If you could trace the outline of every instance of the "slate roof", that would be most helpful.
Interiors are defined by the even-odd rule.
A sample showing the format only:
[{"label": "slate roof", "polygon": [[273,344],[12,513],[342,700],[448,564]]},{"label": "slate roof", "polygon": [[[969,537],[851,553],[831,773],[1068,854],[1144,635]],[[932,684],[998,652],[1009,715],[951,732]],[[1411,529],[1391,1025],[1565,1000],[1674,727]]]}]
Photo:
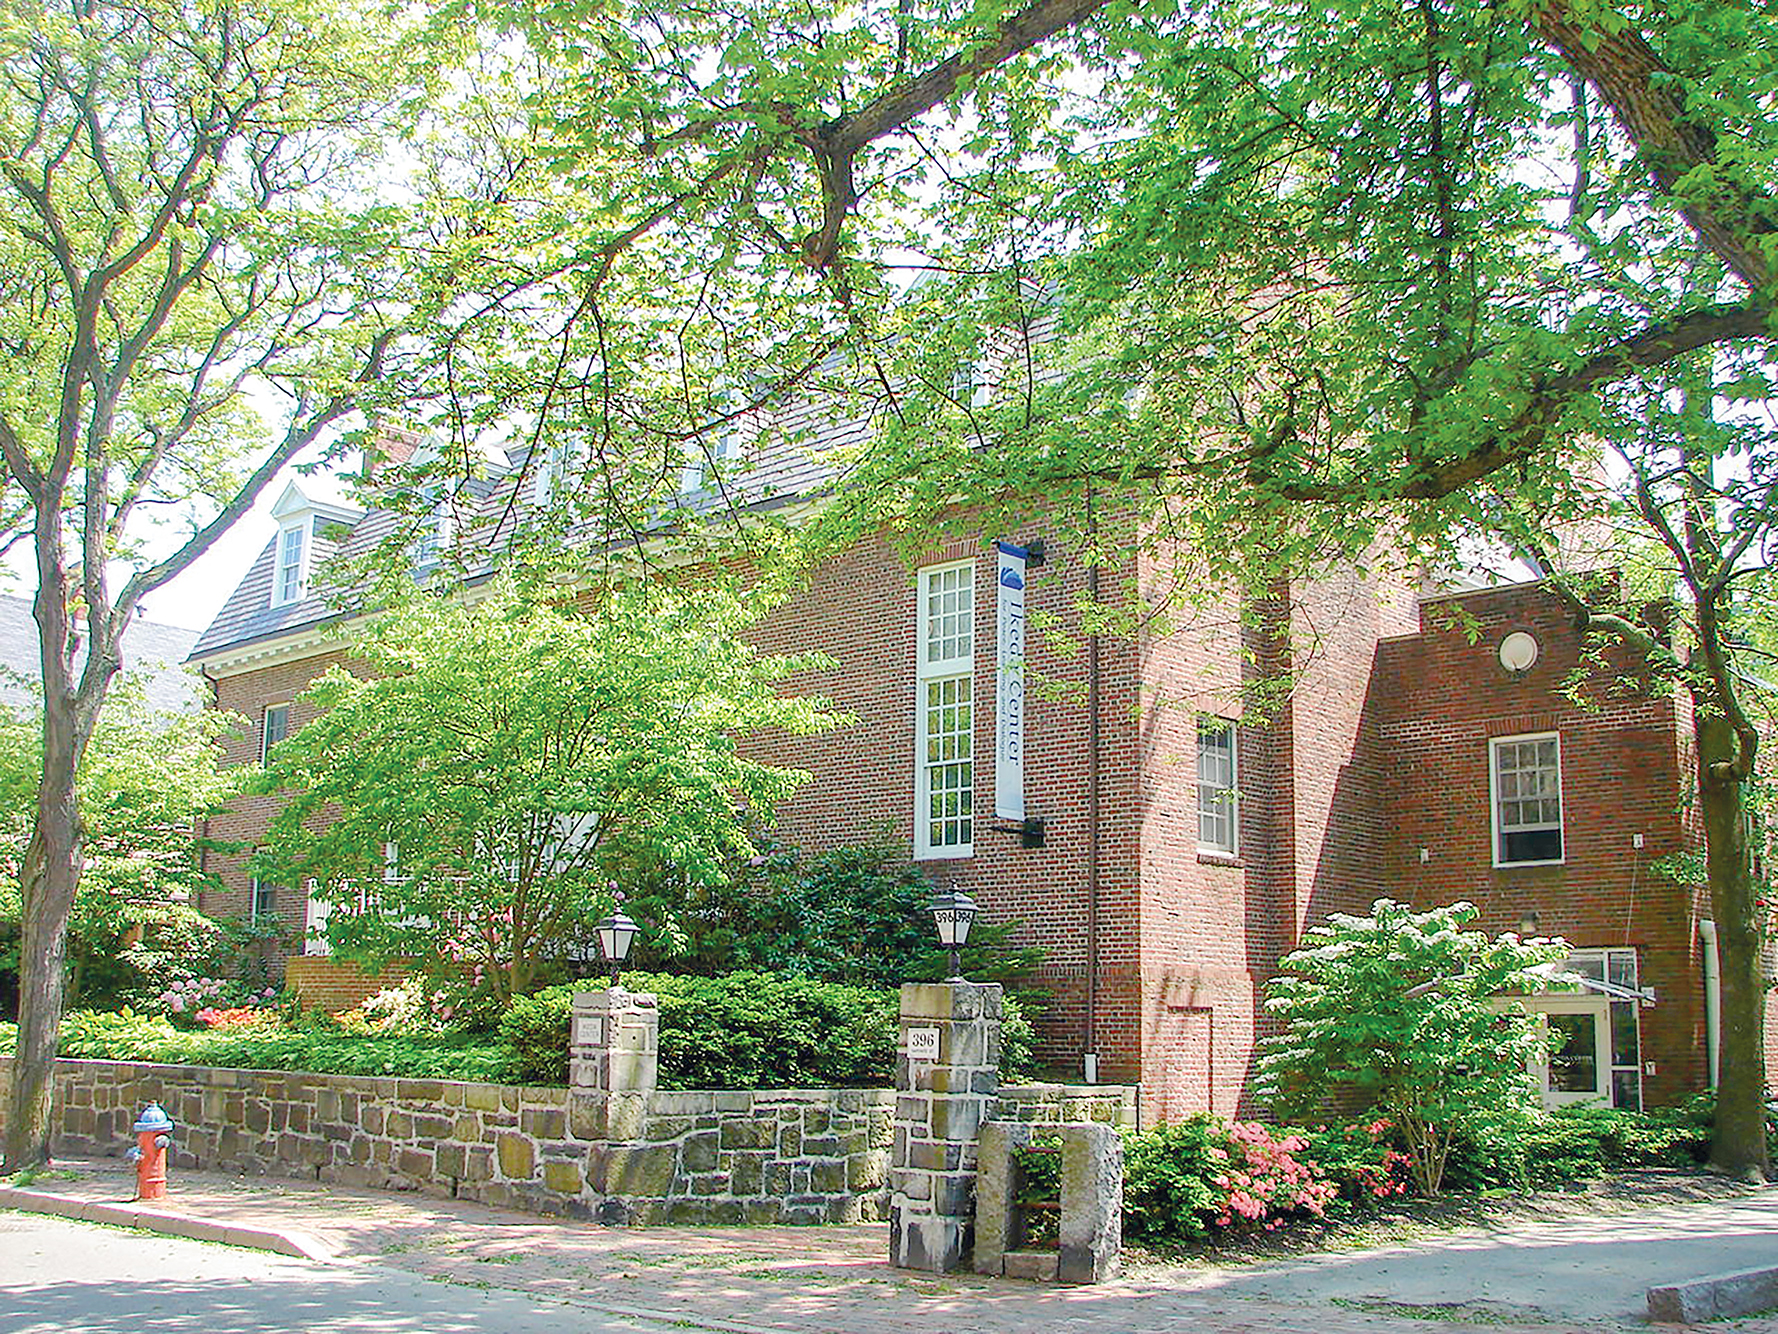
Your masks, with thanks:
[{"label": "slate roof", "polygon": [[[724,489],[713,486],[678,496],[680,510],[714,513],[727,508],[768,509],[812,495],[839,476],[835,459],[869,439],[883,406],[880,395],[852,396],[811,389],[740,422],[744,437],[751,437],[742,462]],[[190,653],[193,661],[307,628],[319,628],[343,614],[320,595],[280,607],[270,606],[275,540],[268,544]],[[535,507],[530,492],[531,473],[523,474],[523,491],[515,499],[513,490],[521,485],[518,465],[472,482],[458,497],[460,527],[475,527],[479,542],[494,553],[504,548],[513,524],[522,524]],[[318,521],[310,569],[318,569],[329,556],[361,556],[389,537],[404,520],[393,512],[374,509],[356,518],[342,542],[326,541]],[[815,382],[831,381],[858,371],[836,355],[817,369]],[[1032,342],[1041,344],[1054,336],[1054,315],[1044,315],[1029,332]],[[467,572],[471,579],[487,575],[492,562]],[[515,465],[523,462],[523,451],[515,451]],[[1004,347],[989,356],[1004,358]],[[338,522],[325,528],[338,534]]]},{"label": "slate roof", "polygon": [[[156,712],[202,708],[205,693],[201,677],[183,665],[199,634],[195,631],[137,619],[128,626],[124,638],[125,671],[143,681],[148,703]],[[39,641],[30,599],[0,595],[0,706],[25,709],[35,704],[35,693],[30,685],[40,677]]]}]

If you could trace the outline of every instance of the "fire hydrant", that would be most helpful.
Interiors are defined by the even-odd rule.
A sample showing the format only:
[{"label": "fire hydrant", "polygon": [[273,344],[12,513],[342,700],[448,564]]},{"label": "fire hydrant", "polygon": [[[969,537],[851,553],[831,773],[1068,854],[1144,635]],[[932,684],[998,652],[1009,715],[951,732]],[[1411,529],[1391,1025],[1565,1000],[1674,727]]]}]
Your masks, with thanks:
[{"label": "fire hydrant", "polygon": [[138,1140],[136,1168],[137,1173],[138,1201],[165,1199],[167,1186],[166,1157],[174,1122],[156,1102],[149,1102],[133,1126]]}]

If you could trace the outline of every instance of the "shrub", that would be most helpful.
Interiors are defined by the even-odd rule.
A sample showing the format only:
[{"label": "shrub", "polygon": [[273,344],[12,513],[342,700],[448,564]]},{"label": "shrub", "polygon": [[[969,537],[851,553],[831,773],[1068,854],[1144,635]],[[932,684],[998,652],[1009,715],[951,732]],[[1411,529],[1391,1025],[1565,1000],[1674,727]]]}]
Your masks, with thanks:
[{"label": "shrub", "polygon": [[199,1010],[195,1017],[200,1027],[213,1031],[235,1031],[272,1028],[281,1024],[280,1016],[276,1011],[249,1006],[239,1006],[220,1009],[210,1008]]},{"label": "shrub", "polygon": [[1595,1106],[1567,1107],[1533,1117],[1514,1136],[1466,1140],[1454,1151],[1450,1173],[1453,1183],[1468,1188],[1562,1186],[1586,1181],[1611,1172],[1650,1167],[1695,1167],[1707,1159],[1712,1130],[1711,1106],[1707,1094],[1680,1107],[1640,1113]]},{"label": "shrub", "polygon": [[1300,1134],[1279,1133],[1257,1122],[1231,1122],[1210,1114],[1201,1114],[1125,1136],[1124,1229],[1134,1239],[1158,1242],[1204,1239],[1216,1229],[1257,1227],[1271,1231],[1296,1214],[1321,1215],[1340,1189],[1303,1151],[1308,1143]]},{"label": "shrub", "polygon": [[1418,914],[1388,899],[1378,899],[1367,917],[1336,914],[1304,934],[1304,947],[1285,957],[1282,973],[1269,984],[1266,1008],[1281,1020],[1285,1031],[1268,1041],[1260,1065],[1260,1092],[1287,1115],[1304,1113],[1329,1097],[1344,1095],[1391,1120],[1411,1161],[1415,1182],[1428,1196],[1439,1193],[1448,1159],[1462,1140],[1509,1142],[1538,1110],[1537,1093],[1528,1071],[1530,1060],[1546,1049],[1544,1029],[1518,1006],[1503,1006],[1502,997],[1534,989],[1533,967],[1565,956],[1562,942],[1522,941],[1510,934],[1495,938],[1462,929],[1477,913],[1467,902]]},{"label": "shrub", "polygon": [[[719,976],[734,972],[765,972],[884,987],[945,977],[948,957],[938,945],[929,909],[936,887],[919,866],[909,862],[905,845],[881,839],[829,850],[805,858],[794,847],[774,846],[748,866],[734,866],[721,883],[687,887],[675,869],[649,878],[629,891],[626,901],[632,915],[655,926],[649,945],[670,961],[674,973]],[[1018,924],[978,919],[962,957],[966,976],[1015,986],[1041,963],[1043,950],[1011,943]]]},{"label": "shrub", "polygon": [[[636,974],[623,979],[631,989],[655,993],[660,1004],[660,1085],[670,1089],[715,1088],[888,1086],[894,1081],[899,992],[760,973],[735,973],[715,978]],[[522,1078],[533,1083],[566,1084],[571,997],[586,985],[557,986],[515,1000],[500,1023],[500,1033]],[[1002,1028],[1002,1077],[1009,1083],[1028,1076],[1034,1064],[1032,1028],[1018,1004],[1010,998]]]},{"label": "shrub", "polygon": [[[506,1082],[512,1078],[512,1058],[504,1046],[463,1037],[353,1036],[323,1029],[294,1031],[284,1027],[187,1031],[175,1028],[168,1020],[127,1011],[101,1013],[75,1010],[64,1017],[59,1053],[65,1057],[243,1068]],[[0,1032],[0,1054],[10,1054],[17,1032],[9,1027]]]}]

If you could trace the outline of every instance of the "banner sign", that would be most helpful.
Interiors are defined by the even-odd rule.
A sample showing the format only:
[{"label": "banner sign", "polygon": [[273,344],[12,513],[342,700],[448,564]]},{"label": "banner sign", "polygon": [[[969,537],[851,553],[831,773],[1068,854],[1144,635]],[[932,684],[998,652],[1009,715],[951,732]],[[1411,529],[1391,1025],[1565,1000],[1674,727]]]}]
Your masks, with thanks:
[{"label": "banner sign", "polygon": [[995,816],[1000,819],[1022,823],[1026,820],[1024,789],[1025,713],[1025,683],[1024,676],[1026,632],[1025,585],[1027,549],[1002,541],[996,543],[998,555],[996,746],[995,779]]}]

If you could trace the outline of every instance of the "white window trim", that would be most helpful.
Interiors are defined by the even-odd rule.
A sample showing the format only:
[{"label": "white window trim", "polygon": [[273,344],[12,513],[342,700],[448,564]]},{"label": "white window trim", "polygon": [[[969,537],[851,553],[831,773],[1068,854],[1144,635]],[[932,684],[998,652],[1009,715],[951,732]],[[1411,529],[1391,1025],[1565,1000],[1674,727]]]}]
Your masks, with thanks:
[{"label": "white window trim", "polygon": [[[305,514],[298,521],[280,525],[274,552],[270,605],[275,607],[295,604],[305,600],[308,590],[310,557],[312,545],[311,519]],[[289,595],[284,595],[285,550],[289,534],[294,532],[300,534],[298,557],[296,564],[297,574],[295,591]]]},{"label": "white window trim", "polygon": [[[1487,758],[1489,793],[1491,864],[1495,869],[1511,869],[1565,864],[1567,847],[1566,826],[1567,805],[1563,785],[1563,773],[1561,735],[1556,731],[1539,732],[1492,737],[1488,741]],[[1563,856],[1549,859],[1516,861],[1502,861],[1502,832],[1500,825],[1500,800],[1498,792],[1498,749],[1502,744],[1553,739],[1556,743],[1556,767],[1557,793],[1560,815],[1556,828],[1561,837]]]},{"label": "white window trim", "polygon": [[[264,917],[277,915],[276,898],[277,890],[283,887],[275,884],[267,886],[261,877],[255,876],[250,879],[249,921],[258,922]],[[273,894],[273,907],[269,913],[261,912],[260,899],[262,887],[271,889]]]},{"label": "white window trim", "polygon": [[[930,773],[926,758],[928,740],[925,689],[929,682],[966,677],[971,683],[970,755],[973,775],[974,739],[977,703],[975,690],[974,653],[977,580],[974,560],[968,559],[921,567],[916,574],[915,597],[915,648],[914,735],[915,739],[914,810],[914,858],[918,860],[965,859],[973,856],[973,836],[968,843],[934,846],[930,840]],[[927,620],[926,591],[929,578],[958,570],[969,571],[972,603],[970,646],[968,655],[934,664],[927,661]],[[973,793],[971,830],[974,826]]]},{"label": "white window trim", "polygon": [[422,518],[410,547],[410,561],[416,574],[436,570],[443,562],[445,554],[454,537],[454,517],[448,500],[440,500],[427,515]]},{"label": "white window trim", "polygon": [[1240,840],[1240,807],[1239,790],[1240,772],[1239,749],[1240,730],[1238,720],[1212,715],[1201,715],[1199,719],[1199,745],[1207,723],[1227,730],[1229,736],[1230,778],[1228,793],[1229,842],[1227,846],[1204,842],[1202,838],[1202,782],[1196,766],[1198,755],[1194,749],[1194,817],[1197,821],[1197,851],[1206,856],[1233,858],[1239,856]]},{"label": "white window trim", "polygon": [[290,735],[290,712],[293,704],[289,701],[275,701],[265,705],[262,711],[261,730],[260,763],[262,767],[266,764],[269,754],[270,744],[268,740],[269,732],[266,725],[271,711],[278,709],[285,709],[285,739]]}]

